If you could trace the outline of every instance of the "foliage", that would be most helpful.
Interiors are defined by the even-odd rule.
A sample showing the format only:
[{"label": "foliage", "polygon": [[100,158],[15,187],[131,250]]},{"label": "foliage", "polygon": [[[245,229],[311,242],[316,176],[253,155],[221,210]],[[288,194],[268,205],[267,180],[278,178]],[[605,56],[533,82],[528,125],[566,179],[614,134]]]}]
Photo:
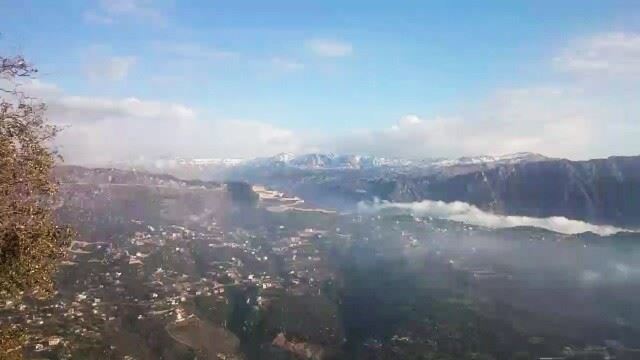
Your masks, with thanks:
[{"label": "foliage", "polygon": [[[56,265],[56,261],[63,256],[65,247],[73,235],[71,229],[56,225],[52,207],[57,187],[51,174],[57,155],[47,144],[58,133],[58,128],[48,123],[44,117],[45,105],[26,96],[16,89],[16,79],[31,77],[37,71],[21,57],[6,58],[0,56],[0,301],[16,301],[21,295],[26,293],[40,297],[50,294],[53,287],[51,277]],[[24,336],[23,330],[2,324],[0,328],[0,352],[8,359],[21,359]]]},{"label": "foliage", "polygon": [[1,359],[11,360],[15,359],[17,360],[22,358],[22,353],[21,349],[25,338],[24,332],[19,328],[4,327],[0,329],[0,354],[3,354]]},{"label": "foliage", "polygon": [[258,199],[258,194],[253,191],[252,187],[248,183],[235,181],[231,181],[226,183],[227,187],[231,195],[233,201],[238,204],[243,205],[253,206],[257,203]]},{"label": "foliage", "polygon": [[58,156],[48,145],[60,129],[48,123],[44,115],[45,105],[17,91],[16,82],[18,78],[32,76],[36,71],[20,57],[10,58],[0,57],[0,79],[4,85],[0,85],[0,212],[0,293],[0,300],[13,299],[25,293],[43,297],[52,291],[52,283],[51,276],[57,261],[63,256],[65,246],[73,235],[69,228],[56,225],[53,208],[57,186],[52,177],[51,171]]}]

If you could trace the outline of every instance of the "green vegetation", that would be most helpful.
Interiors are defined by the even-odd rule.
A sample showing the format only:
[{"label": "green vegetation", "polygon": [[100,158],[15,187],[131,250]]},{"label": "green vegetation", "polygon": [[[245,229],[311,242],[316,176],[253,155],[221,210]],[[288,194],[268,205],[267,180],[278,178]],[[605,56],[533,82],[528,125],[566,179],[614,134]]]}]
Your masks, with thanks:
[{"label": "green vegetation", "polygon": [[243,205],[253,206],[257,203],[258,199],[258,194],[255,193],[250,185],[246,183],[234,181],[226,183],[228,189],[231,195],[232,200],[236,203]]},{"label": "green vegetation", "polygon": [[[52,196],[56,194],[56,184],[51,178],[51,171],[56,158],[56,153],[49,149],[48,143],[58,132],[57,128],[47,123],[44,114],[45,106],[26,97],[15,90],[0,89],[3,96],[0,100],[0,211],[3,215],[0,221],[0,298],[11,298],[25,291],[37,293],[51,291],[51,275],[55,267],[55,260],[62,256],[64,247],[70,238],[71,232],[67,228],[56,226],[51,207]],[[36,71],[21,58],[0,58],[0,77],[11,82],[18,77],[29,77]]]},{"label": "green vegetation", "polygon": [[[44,116],[45,105],[25,96],[15,89],[16,79],[31,77],[37,71],[21,57],[8,58],[0,56],[0,80],[6,81],[11,88],[0,88],[0,215],[0,296],[0,300],[18,301],[20,296],[26,292],[40,297],[48,295],[53,289],[52,282],[52,275],[56,267],[56,263],[63,255],[65,248],[72,236],[71,229],[56,225],[52,208],[52,201],[57,190],[56,185],[51,176],[52,168],[57,157],[55,152],[49,148],[49,141],[58,133],[58,128],[49,124]],[[19,341],[18,329],[0,328],[0,352],[18,357],[14,344]]]}]

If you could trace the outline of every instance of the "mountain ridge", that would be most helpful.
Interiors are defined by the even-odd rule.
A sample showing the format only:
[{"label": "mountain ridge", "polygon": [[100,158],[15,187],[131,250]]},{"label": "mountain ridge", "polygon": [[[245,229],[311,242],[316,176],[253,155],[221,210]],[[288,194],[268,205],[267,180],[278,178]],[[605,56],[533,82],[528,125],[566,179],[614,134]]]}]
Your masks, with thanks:
[{"label": "mountain ridge", "polygon": [[368,169],[380,167],[410,167],[419,168],[494,163],[513,163],[523,161],[540,161],[551,158],[535,153],[526,152],[498,155],[467,156],[456,158],[421,158],[413,159],[397,157],[386,157],[355,154],[343,154],[316,152],[299,154],[287,153],[281,153],[271,156],[246,159],[234,158],[174,158],[109,164],[115,167],[133,167],[138,166],[162,169],[183,166],[206,167],[223,167],[227,168],[242,167],[264,167],[268,166],[297,168],[302,169]]},{"label": "mountain ridge", "polygon": [[[531,153],[519,153],[500,156],[465,157],[452,160],[388,160],[367,156],[311,153],[303,155],[283,154],[217,166],[197,165],[173,168],[161,167],[150,171],[168,173],[183,178],[196,178],[210,180],[238,180],[262,184],[286,191],[322,205],[338,209],[355,207],[358,202],[379,199],[394,202],[412,202],[426,200],[467,202],[483,210],[499,214],[538,217],[560,216],[593,223],[629,227],[640,227],[640,156],[618,156],[580,161],[553,158]],[[219,165],[226,162],[211,162]]]}]

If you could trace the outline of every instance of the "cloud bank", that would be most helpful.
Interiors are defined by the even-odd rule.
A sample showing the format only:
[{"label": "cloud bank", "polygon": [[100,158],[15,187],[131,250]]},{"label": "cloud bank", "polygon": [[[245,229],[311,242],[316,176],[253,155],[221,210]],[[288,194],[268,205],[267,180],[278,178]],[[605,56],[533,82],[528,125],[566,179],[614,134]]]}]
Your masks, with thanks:
[{"label": "cloud bank", "polygon": [[[580,76],[581,81],[567,81],[546,85],[497,90],[479,101],[457,109],[455,113],[443,116],[422,116],[408,113],[394,123],[378,128],[352,129],[337,133],[288,128],[267,123],[259,119],[239,119],[232,117],[210,117],[203,111],[189,105],[151,99],[85,96],[74,96],[50,84],[34,81],[23,85],[48,103],[51,120],[69,126],[60,136],[59,143],[68,160],[86,163],[92,159],[96,162],[115,161],[171,156],[192,157],[245,157],[268,156],[281,152],[301,153],[308,151],[332,152],[406,158],[454,157],[480,155],[499,155],[518,152],[534,152],[549,156],[575,159],[640,154],[640,129],[637,119],[640,114],[640,106],[633,96],[640,88],[637,81],[629,81],[640,68],[640,33],[602,33],[569,43],[550,60],[554,71]],[[91,79],[104,81],[124,80],[136,63],[136,58],[127,56],[113,56],[108,47],[93,46],[87,52],[87,70]],[[190,59],[221,59],[233,57],[232,53],[194,44],[156,43],[156,50]],[[335,40],[315,39],[305,44],[317,56],[337,57],[350,55],[353,51],[350,44]],[[313,70],[293,58],[275,56],[266,60],[271,67],[283,73],[299,71],[300,77]],[[145,2],[124,1],[109,12],[129,12],[144,8]]]},{"label": "cloud bank", "polygon": [[600,125],[594,117],[596,113],[592,104],[582,100],[576,90],[550,87],[514,89],[498,92],[486,101],[459,116],[426,118],[415,115],[407,115],[390,127],[377,130],[366,129],[347,135],[334,145],[334,151],[350,153],[367,153],[380,156],[413,157],[453,157],[485,154],[496,155],[520,152],[536,152],[551,156],[576,158],[588,153],[596,130]]},{"label": "cloud bank", "polygon": [[640,127],[633,123],[615,120],[601,114],[600,103],[593,103],[580,98],[579,91],[553,88],[518,89],[498,93],[491,100],[474,111],[476,116],[424,118],[414,115],[407,115],[391,126],[381,129],[368,129],[337,134],[296,131],[251,119],[213,118],[184,104],[154,101],[135,98],[112,98],[67,95],[50,84],[35,82],[29,85],[31,90],[42,95],[49,108],[49,117],[57,123],[67,125],[66,129],[60,136],[60,143],[68,160],[85,163],[95,156],[96,162],[115,161],[172,156],[205,158],[210,157],[249,157],[268,156],[283,152],[301,153],[311,151],[362,154],[406,158],[453,157],[472,155],[499,155],[518,152],[536,152],[549,156],[582,159],[591,157],[640,153],[640,143],[635,141],[640,134]]},{"label": "cloud bank", "polygon": [[556,79],[553,83],[496,90],[477,103],[461,107],[454,115],[432,116],[407,115],[392,125],[382,129],[365,129],[344,135],[340,140],[326,145],[335,152],[362,153],[383,156],[410,157],[454,157],[484,154],[497,155],[518,152],[537,152],[548,156],[575,159],[640,154],[640,127],[637,120],[640,115],[640,107],[634,96],[640,89],[640,32],[602,32],[569,42],[550,59],[551,76]]},{"label": "cloud bank", "polygon": [[210,157],[254,157],[281,152],[297,152],[302,148],[304,138],[287,129],[280,128],[264,122],[249,120],[210,118],[183,104],[145,100],[136,98],[119,98],[76,96],[68,95],[54,85],[37,81],[31,81],[21,85],[20,89],[47,102],[47,116],[54,123],[64,128],[54,143],[68,164],[101,165],[113,162],[132,161],[144,159],[149,160],[167,157],[205,158]]},{"label": "cloud bank", "polygon": [[521,226],[532,226],[566,234],[575,234],[587,232],[592,232],[601,235],[611,235],[625,230],[617,227],[602,225],[596,225],[577,220],[573,220],[562,217],[537,218],[522,216],[499,215],[486,212],[470,204],[462,202],[456,202],[448,203],[440,201],[423,200],[419,202],[407,203],[394,203],[386,202],[370,204],[361,203],[359,209],[364,212],[379,211],[385,209],[399,209],[409,211],[421,216],[428,216],[467,223],[469,224],[493,228],[505,228]]}]

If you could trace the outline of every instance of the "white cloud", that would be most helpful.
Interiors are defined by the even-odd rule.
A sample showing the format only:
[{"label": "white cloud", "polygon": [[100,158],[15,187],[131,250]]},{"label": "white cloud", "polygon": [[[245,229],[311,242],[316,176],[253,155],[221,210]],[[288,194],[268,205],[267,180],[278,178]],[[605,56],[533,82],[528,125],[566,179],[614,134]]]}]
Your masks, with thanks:
[{"label": "white cloud", "polygon": [[179,57],[197,60],[216,60],[233,58],[239,55],[235,52],[210,47],[194,42],[156,42],[152,45],[156,50],[167,54]]},{"label": "white cloud", "polygon": [[28,79],[26,80],[22,79],[22,81],[18,81],[15,85],[16,85],[16,90],[25,94],[32,97],[40,98],[53,96],[61,93],[61,89],[59,89],[56,85],[49,83],[43,82],[38,79]]},{"label": "white cloud", "polygon": [[258,121],[245,121],[230,119],[208,119],[186,105],[127,98],[119,99],[66,95],[58,89],[41,82],[30,86],[41,92],[49,106],[51,118],[59,123],[72,125],[61,135],[60,144],[65,146],[67,158],[74,162],[102,162],[110,160],[134,159],[142,156],[153,158],[167,155],[190,157],[245,157],[266,156],[280,152],[300,153],[308,151],[367,154],[410,158],[451,157],[486,154],[495,155],[525,151],[537,152],[550,156],[580,159],[607,156],[614,154],[629,155],[640,152],[640,145],[636,140],[640,133],[638,124],[612,121],[611,106],[583,99],[579,91],[570,89],[542,88],[521,89],[499,92],[484,104],[467,112],[465,116],[427,119],[410,114],[386,129],[355,131],[340,135],[307,131],[295,132]]},{"label": "white cloud", "polygon": [[296,136],[290,131],[260,122],[231,120],[205,120],[198,118],[189,119],[169,118],[106,117],[90,123],[77,119],[58,136],[57,143],[67,162],[92,165],[140,159],[157,159],[165,156],[195,158],[221,157],[246,158],[297,150],[299,145]]},{"label": "white cloud", "polygon": [[344,57],[352,54],[353,50],[352,45],[346,42],[336,40],[326,39],[313,39],[308,41],[307,41],[306,45],[313,53],[319,56],[326,57]]},{"label": "white cloud", "polygon": [[497,155],[518,152],[537,152],[548,156],[581,159],[614,155],[640,155],[640,124],[637,119],[640,115],[640,107],[632,96],[640,89],[640,33],[599,33],[570,44],[553,59],[556,69],[576,76],[551,86],[536,85],[497,91],[479,103],[457,110],[455,115],[424,117],[408,115],[386,128],[360,130],[326,143],[325,147],[337,152],[360,153],[384,156],[411,157],[453,157],[484,154]]},{"label": "white cloud", "polygon": [[132,118],[151,119],[160,119],[189,120],[195,118],[195,111],[183,105],[150,101],[143,101],[136,98],[113,99],[94,97],[72,96],[62,96],[49,100],[49,108],[54,114],[63,118],[77,119],[83,122],[93,122],[108,119]]},{"label": "white cloud", "polygon": [[[618,89],[610,81],[605,91],[565,84],[527,87],[497,91],[479,104],[460,110],[455,115],[424,117],[410,114],[385,128],[356,130],[340,134],[331,133],[314,134],[310,131],[298,133],[259,122],[218,120],[206,121],[192,109],[182,105],[132,99],[115,99],[67,96],[54,86],[38,82],[28,84],[37,95],[49,98],[49,107],[56,120],[73,124],[70,134],[77,135],[80,128],[118,138],[123,123],[150,144],[130,146],[106,147],[95,152],[96,156],[119,158],[129,155],[158,156],[168,152],[185,156],[216,156],[243,157],[260,156],[282,151],[295,152],[311,149],[324,152],[351,153],[412,158],[439,157],[455,157],[471,155],[497,155],[525,151],[536,152],[549,156],[582,159],[614,155],[640,155],[640,123],[636,120],[640,114],[640,105],[629,100],[629,88]],[[590,65],[589,69],[607,68],[608,74],[629,71],[630,60],[638,47],[638,36],[618,33],[594,36],[556,57],[557,66],[569,54],[584,54],[607,65]],[[94,56],[89,58],[87,71],[92,78],[117,80],[125,78],[136,61],[133,57],[111,56],[109,49],[99,48],[92,49]],[[192,43],[156,43],[159,51],[203,59],[222,59],[234,54]],[[275,57],[262,60],[259,64],[284,71],[303,70],[304,64],[293,59]],[[172,84],[177,79],[158,75],[155,81]],[[565,71],[584,71],[584,66],[569,66],[567,61]],[[165,152],[162,146],[154,147],[151,142],[172,144]],[[72,135],[64,136],[68,144],[73,144]],[[175,130],[176,123],[182,124],[181,133]],[[77,139],[85,141],[89,136],[79,135]],[[579,52],[580,46],[592,49]],[[215,141],[210,141],[211,134],[215,134]],[[632,81],[630,87],[638,90]],[[613,49],[610,53],[602,49]]]},{"label": "white cloud", "polygon": [[593,119],[592,105],[582,101],[575,90],[566,90],[551,88],[530,88],[498,92],[483,104],[468,111],[462,116],[454,117],[438,117],[426,119],[411,114],[401,119],[394,125],[382,130],[364,130],[348,135],[328,145],[338,152],[357,153],[414,158],[419,157],[453,157],[484,154],[495,155],[526,151],[537,152],[551,156],[580,158],[589,152],[597,123]]},{"label": "white cloud", "polygon": [[137,58],[133,56],[110,56],[102,58],[93,57],[86,65],[86,73],[89,79],[94,80],[98,80],[119,81],[125,79],[128,75],[130,71],[137,63]]},{"label": "white cloud", "polygon": [[298,61],[292,59],[288,59],[280,57],[273,57],[271,60],[271,64],[277,69],[285,71],[296,71],[304,69],[304,64]]},{"label": "white cloud", "polygon": [[91,10],[90,10],[83,13],[83,17],[84,21],[91,24],[106,25],[110,25],[114,23],[115,22],[113,18],[107,15],[99,13],[95,11]]},{"label": "white cloud", "polygon": [[89,23],[107,25],[113,24],[126,17],[148,21],[157,24],[163,24],[167,21],[164,14],[157,6],[153,0],[99,0],[97,9],[86,11],[83,16],[85,21]]},{"label": "white cloud", "polygon": [[164,156],[189,157],[252,157],[270,155],[280,152],[298,152],[303,145],[301,137],[289,130],[261,122],[229,119],[207,119],[190,107],[180,104],[128,98],[118,99],[99,97],[71,96],[52,85],[38,82],[33,84],[26,84],[24,88],[48,90],[37,94],[49,105],[47,115],[52,122],[65,128],[58,136],[55,143],[68,163],[94,165],[141,158],[154,159]]},{"label": "white cloud", "polygon": [[566,48],[554,59],[554,63],[559,70],[582,76],[602,76],[619,78],[631,76],[637,79],[640,74],[640,33],[611,32],[594,35],[588,38],[579,40]]},{"label": "white cloud", "polygon": [[259,121],[222,118],[211,119],[199,113],[191,107],[177,103],[144,100],[136,98],[115,98],[68,95],[56,85],[33,79],[25,79],[18,86],[26,95],[42,99],[47,105],[47,116],[51,122],[62,127],[63,131],[58,134],[54,144],[69,164],[97,165],[143,158],[154,159],[165,156],[195,158],[221,157],[248,158],[273,155],[282,152],[300,152],[304,145],[305,137],[290,130]]},{"label": "white cloud", "polygon": [[535,218],[531,217],[499,215],[483,211],[475,206],[462,202],[447,203],[440,201],[425,200],[420,202],[408,203],[390,203],[386,202],[371,204],[360,203],[360,211],[378,211],[384,209],[392,208],[410,211],[421,216],[428,216],[462,222],[470,224],[493,228],[505,228],[521,226],[529,226],[547,229],[553,231],[566,234],[573,234],[591,232],[602,235],[610,235],[625,230],[617,227],[602,225],[595,225],[581,221],[568,219],[564,217]]}]

